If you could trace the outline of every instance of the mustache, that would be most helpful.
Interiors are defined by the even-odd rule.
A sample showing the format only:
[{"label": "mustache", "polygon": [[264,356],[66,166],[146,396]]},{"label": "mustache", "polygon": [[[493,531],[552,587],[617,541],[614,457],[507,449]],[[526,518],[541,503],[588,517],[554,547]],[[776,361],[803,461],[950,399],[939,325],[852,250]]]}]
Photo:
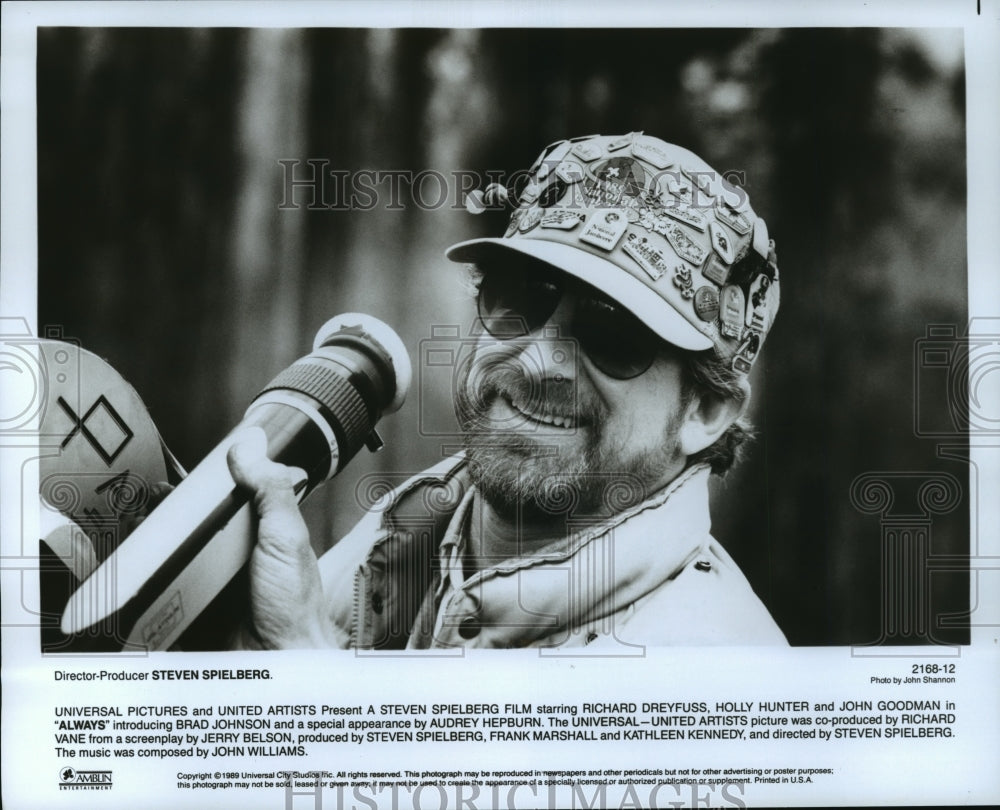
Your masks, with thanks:
[{"label": "mustache", "polygon": [[600,405],[593,396],[585,396],[574,379],[543,378],[526,369],[515,359],[508,356],[480,358],[469,363],[461,378],[455,398],[460,423],[465,427],[480,422],[499,396],[517,403],[518,407],[535,413],[572,417],[580,425],[598,423],[601,415]]}]

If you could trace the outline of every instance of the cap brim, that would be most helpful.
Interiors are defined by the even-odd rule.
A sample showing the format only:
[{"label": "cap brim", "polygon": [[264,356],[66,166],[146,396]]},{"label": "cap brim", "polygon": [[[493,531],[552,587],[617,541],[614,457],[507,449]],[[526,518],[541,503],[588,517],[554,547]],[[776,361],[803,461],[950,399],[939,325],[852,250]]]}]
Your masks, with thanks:
[{"label": "cap brim", "polygon": [[455,244],[446,250],[445,255],[449,260],[457,262],[473,262],[491,252],[510,251],[535,258],[581,280],[602,291],[623,305],[659,336],[673,345],[686,350],[699,351],[712,348],[714,344],[708,336],[700,332],[655,291],[611,262],[581,249],[559,243],[532,239],[479,238]]}]

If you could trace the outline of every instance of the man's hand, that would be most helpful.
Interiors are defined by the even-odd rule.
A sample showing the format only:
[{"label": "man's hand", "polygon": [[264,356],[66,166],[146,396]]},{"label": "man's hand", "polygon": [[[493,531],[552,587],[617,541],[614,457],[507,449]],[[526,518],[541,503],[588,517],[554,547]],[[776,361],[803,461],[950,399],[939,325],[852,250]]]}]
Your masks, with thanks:
[{"label": "man's hand", "polygon": [[229,450],[228,463],[235,482],[251,492],[258,519],[258,537],[250,562],[250,585],[252,633],[258,643],[266,649],[296,649],[346,646],[346,636],[328,619],[317,560],[310,544],[308,530],[299,510],[296,486],[306,481],[305,471],[271,461],[266,455],[266,437],[260,428],[249,428]]}]

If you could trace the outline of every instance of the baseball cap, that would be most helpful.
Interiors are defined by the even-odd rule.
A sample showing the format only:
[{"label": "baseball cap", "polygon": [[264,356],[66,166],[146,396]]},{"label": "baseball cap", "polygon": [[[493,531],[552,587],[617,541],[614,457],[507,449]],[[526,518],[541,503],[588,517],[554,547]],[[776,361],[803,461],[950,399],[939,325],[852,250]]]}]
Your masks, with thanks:
[{"label": "baseball cap", "polygon": [[[450,246],[445,255],[455,262],[475,262],[508,250],[534,258],[592,285],[623,305],[660,337],[683,349],[698,351],[713,348],[737,373],[748,374],[774,321],[779,303],[779,279],[775,251],[764,220],[753,211],[745,190],[729,182],[693,152],[639,132],[615,136],[594,135],[558,142],[546,148],[528,171],[525,185],[516,192],[516,204],[504,236],[472,239]],[[506,190],[494,185],[466,200],[470,211],[508,197]]]}]

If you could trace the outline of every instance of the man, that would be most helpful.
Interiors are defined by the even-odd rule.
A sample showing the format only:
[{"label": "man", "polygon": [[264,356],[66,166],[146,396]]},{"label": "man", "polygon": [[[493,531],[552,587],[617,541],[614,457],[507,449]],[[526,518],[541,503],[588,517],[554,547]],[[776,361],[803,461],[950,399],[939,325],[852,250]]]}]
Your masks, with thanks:
[{"label": "man", "polygon": [[[553,144],[534,162],[504,237],[472,240],[449,248],[449,259],[471,264],[482,334],[457,386],[456,404],[465,438],[465,452],[416,477],[390,495],[317,563],[293,495],[294,473],[265,459],[259,437],[251,437],[230,454],[235,479],[256,492],[260,538],[251,563],[253,613],[247,643],[269,647],[353,646],[359,648],[494,647],[665,644],[785,644],[785,639],[730,557],[709,534],[708,476],[729,469],[747,433],[743,420],[750,392],[746,378],[777,313],[779,285],[773,243],[741,188],[728,184],[695,154],[641,133],[590,137]],[[471,200],[471,208],[504,200],[506,191],[494,186]]]}]

